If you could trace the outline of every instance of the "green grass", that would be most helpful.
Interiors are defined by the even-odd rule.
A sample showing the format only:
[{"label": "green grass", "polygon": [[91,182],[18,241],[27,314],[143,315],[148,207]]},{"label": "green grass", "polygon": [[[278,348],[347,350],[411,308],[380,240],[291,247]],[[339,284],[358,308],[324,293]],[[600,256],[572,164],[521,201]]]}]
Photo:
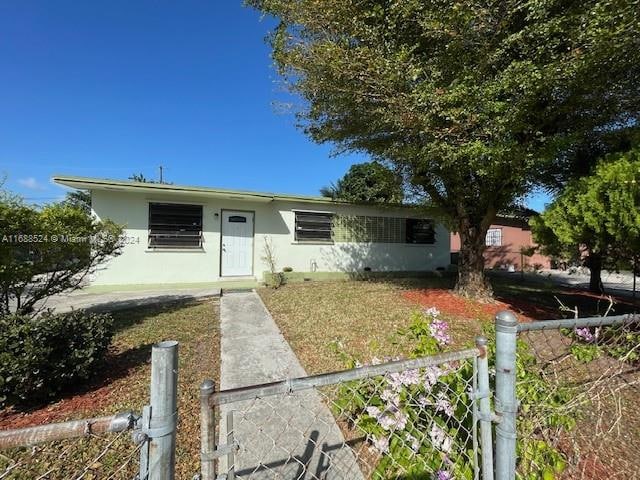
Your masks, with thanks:
[{"label": "green grass", "polygon": [[[202,303],[178,304],[140,308],[114,313],[117,329],[111,354],[105,369],[94,382],[55,404],[27,412],[22,416],[15,416],[23,426],[29,417],[39,423],[106,415],[128,410],[140,412],[143,405],[148,404],[151,345],[160,341],[172,339],[179,341],[179,377],[178,400],[179,416],[176,458],[176,478],[191,478],[199,469],[199,385],[204,378],[219,379],[218,302],[210,300]],[[129,459],[130,463],[112,478],[131,479],[137,471],[139,454],[131,440],[131,432],[110,435],[44,444],[34,450],[27,448],[0,452],[0,477],[8,466],[19,465],[3,478],[12,479],[36,478],[46,473],[45,478],[60,479],[75,478],[88,466],[84,479],[108,478]],[[96,460],[103,450],[108,453]]]},{"label": "green grass", "polygon": [[[384,357],[404,356],[411,351],[412,345],[399,331],[408,327],[411,321],[411,313],[421,308],[401,296],[402,291],[417,285],[436,287],[444,286],[449,280],[435,277],[416,280],[406,279],[399,281],[347,281],[300,283],[290,284],[278,289],[261,288],[258,292],[294,351],[309,374],[345,369],[343,352],[362,361],[369,361],[373,356]],[[471,324],[465,319],[447,318],[456,344],[461,344],[472,339],[479,332],[480,326]]]},{"label": "green grass", "polygon": [[[425,288],[450,289],[455,284],[455,277],[449,273],[442,276],[362,281],[317,281],[288,284],[277,290],[265,288],[257,290],[273,317],[305,368],[310,374],[342,369],[346,360],[340,351],[366,362],[373,357],[392,357],[406,355],[413,347],[399,332],[411,323],[411,313],[422,307],[402,297],[402,291]],[[604,312],[608,304],[605,300],[594,298],[584,292],[540,283],[523,283],[518,279],[493,278],[492,282],[497,300],[518,305],[524,302],[535,306],[536,310],[528,313],[545,318],[561,318],[573,315],[560,311],[556,297],[569,307],[577,306],[581,316],[589,316]],[[450,348],[458,348],[470,343],[481,331],[483,322],[491,321],[490,315],[480,315],[481,320],[444,315],[449,324],[454,343]],[[625,313],[631,310],[631,305],[621,303],[614,307],[614,313]]]}]

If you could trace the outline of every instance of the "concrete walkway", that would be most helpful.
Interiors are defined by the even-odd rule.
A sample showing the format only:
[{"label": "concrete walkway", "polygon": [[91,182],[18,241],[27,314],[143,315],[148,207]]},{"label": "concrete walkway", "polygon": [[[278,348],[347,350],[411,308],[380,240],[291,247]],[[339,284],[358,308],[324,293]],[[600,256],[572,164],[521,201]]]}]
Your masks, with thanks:
[{"label": "concrete walkway", "polygon": [[[345,440],[330,411],[314,389],[302,392],[222,405],[220,421],[220,438],[225,439],[227,434],[226,422],[229,412],[233,412],[234,434],[240,450],[235,455],[235,475],[244,478],[296,480],[301,479],[335,479],[364,480],[352,450],[345,444]],[[255,292],[225,294],[221,299],[221,390],[305,376],[304,370],[259,297]],[[225,456],[220,463],[219,473],[226,473],[229,469]]]}]

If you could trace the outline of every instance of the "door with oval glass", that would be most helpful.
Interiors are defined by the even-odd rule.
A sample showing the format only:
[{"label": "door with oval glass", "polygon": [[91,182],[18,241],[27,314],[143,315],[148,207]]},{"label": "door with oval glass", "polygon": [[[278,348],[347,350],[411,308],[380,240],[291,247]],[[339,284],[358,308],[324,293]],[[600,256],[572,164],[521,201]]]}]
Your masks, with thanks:
[{"label": "door with oval glass", "polygon": [[248,276],[253,275],[254,214],[253,212],[239,211],[231,211],[223,210],[222,213],[221,237],[222,241],[221,250],[221,276]]}]

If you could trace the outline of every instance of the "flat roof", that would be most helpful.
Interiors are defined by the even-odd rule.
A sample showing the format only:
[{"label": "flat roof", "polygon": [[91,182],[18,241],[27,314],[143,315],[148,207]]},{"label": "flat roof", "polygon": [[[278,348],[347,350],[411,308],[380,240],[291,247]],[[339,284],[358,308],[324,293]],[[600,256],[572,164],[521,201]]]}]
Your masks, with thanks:
[{"label": "flat roof", "polygon": [[[55,183],[76,189],[87,190],[101,190],[156,194],[186,194],[194,196],[240,200],[248,200],[260,202],[283,201],[291,201],[321,204],[337,204],[356,205],[358,203],[334,200],[326,197],[270,193],[194,186],[140,182],[125,180],[120,180],[62,175],[55,175],[51,178]],[[380,204],[371,206],[386,207],[392,207],[415,208],[409,206]]]}]

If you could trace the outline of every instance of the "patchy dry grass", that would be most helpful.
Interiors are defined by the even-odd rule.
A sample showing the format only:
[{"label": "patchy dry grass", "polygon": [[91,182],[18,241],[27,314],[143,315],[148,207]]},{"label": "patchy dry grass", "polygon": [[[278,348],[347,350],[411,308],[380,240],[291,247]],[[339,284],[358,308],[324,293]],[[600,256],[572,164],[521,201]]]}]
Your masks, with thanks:
[{"label": "patchy dry grass", "polygon": [[[105,415],[128,410],[138,412],[148,402],[151,346],[158,341],[171,339],[179,341],[179,419],[176,458],[176,478],[190,478],[199,470],[199,385],[204,378],[219,379],[218,299],[199,303],[179,304],[133,309],[114,314],[118,331],[115,336],[112,350],[104,372],[95,382],[54,404],[26,412],[12,410],[0,412],[0,428],[12,428],[77,418]],[[85,479],[105,478],[132,478],[137,471],[139,453],[131,441],[130,431],[122,434],[51,443],[32,449],[17,449],[0,453],[0,477],[9,479],[36,478],[58,479],[75,478],[86,469]],[[1,475],[13,465],[18,465],[6,475]],[[127,460],[131,461],[111,477]],[[102,451],[107,453],[98,459]]]},{"label": "patchy dry grass", "polygon": [[[365,361],[374,356],[383,357],[403,356],[410,352],[412,344],[398,332],[410,325],[412,313],[419,310],[420,306],[402,297],[401,293],[407,288],[415,286],[412,282],[360,281],[340,281],[291,284],[279,289],[260,289],[259,293],[283,333],[309,374],[342,369],[346,365],[340,351]],[[479,322],[449,315],[448,319],[455,347],[470,341],[482,329]],[[439,286],[442,279],[421,279],[421,284]]]},{"label": "patchy dry grass", "polygon": [[[455,279],[451,274],[439,277],[377,281],[335,281],[289,284],[279,289],[260,289],[259,293],[288,341],[309,373],[318,373],[344,368],[345,360],[338,350],[365,361],[374,356],[391,357],[408,354],[412,346],[398,332],[410,324],[412,311],[431,306],[428,294],[418,305],[413,294],[441,292],[446,303],[436,302],[450,326],[454,349],[469,343],[481,332],[484,323],[492,321],[493,315],[483,310],[509,308],[525,319],[561,318],[569,314],[560,311],[556,297],[569,306],[578,306],[582,316],[603,313],[608,302],[582,291],[536,283],[525,283],[517,279],[492,278],[497,303],[493,305],[476,304],[472,314],[450,313],[460,311],[460,305],[473,302],[458,298],[445,291],[453,286]],[[616,299],[615,314],[630,311],[630,305],[622,299]]]}]

